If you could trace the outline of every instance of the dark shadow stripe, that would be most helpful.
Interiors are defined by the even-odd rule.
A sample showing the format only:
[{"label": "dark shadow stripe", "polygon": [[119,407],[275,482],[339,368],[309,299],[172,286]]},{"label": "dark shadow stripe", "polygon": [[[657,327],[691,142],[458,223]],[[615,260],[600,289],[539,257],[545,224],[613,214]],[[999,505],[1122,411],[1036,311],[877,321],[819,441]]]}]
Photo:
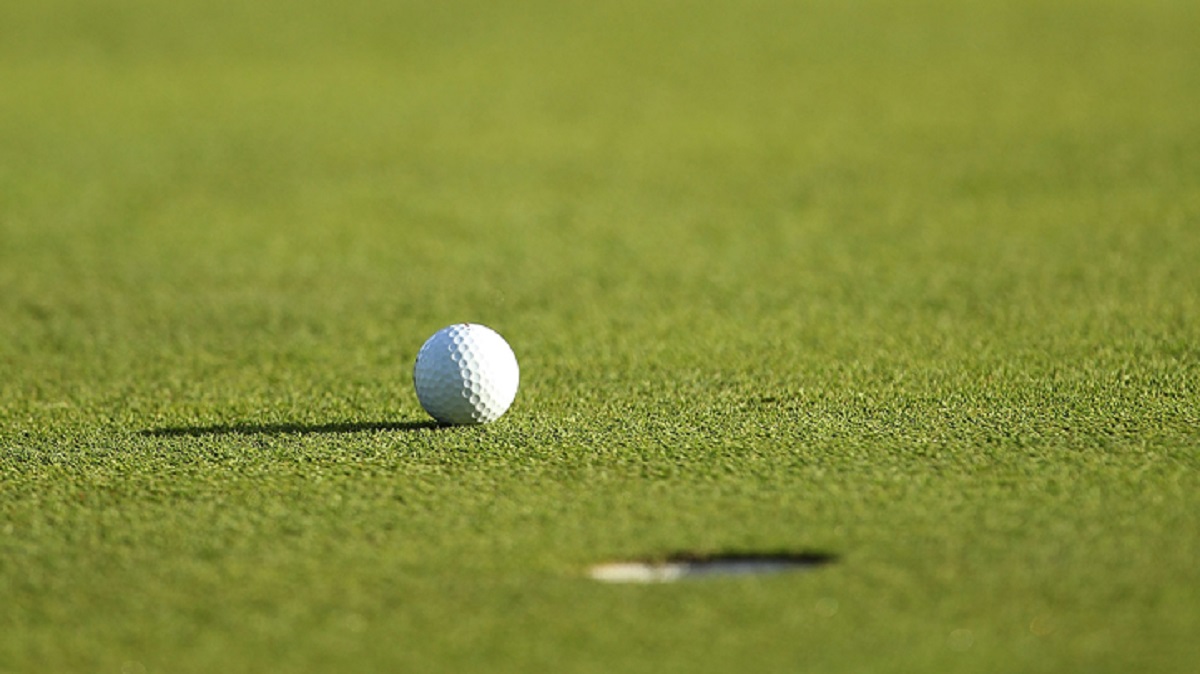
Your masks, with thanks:
[{"label": "dark shadow stripe", "polygon": [[192,437],[230,435],[343,434],[374,432],[406,432],[437,429],[444,427],[433,421],[408,421],[406,422],[353,422],[318,424],[283,423],[277,424],[226,424],[202,426],[167,427],[140,431],[140,435],[156,437]]}]

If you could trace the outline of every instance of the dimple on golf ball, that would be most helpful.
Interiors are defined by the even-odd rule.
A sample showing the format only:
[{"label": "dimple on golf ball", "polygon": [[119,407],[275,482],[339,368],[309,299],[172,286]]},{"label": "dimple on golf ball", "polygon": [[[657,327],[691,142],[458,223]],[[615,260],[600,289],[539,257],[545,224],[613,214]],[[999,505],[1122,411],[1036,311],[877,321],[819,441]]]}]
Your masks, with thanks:
[{"label": "dimple on golf ball", "polygon": [[504,338],[490,328],[479,324],[461,323],[443,328],[430,337],[419,350],[414,367],[414,384],[420,404],[434,419],[444,424],[481,424],[494,421],[506,412],[516,396],[519,380],[519,367],[514,353]]}]

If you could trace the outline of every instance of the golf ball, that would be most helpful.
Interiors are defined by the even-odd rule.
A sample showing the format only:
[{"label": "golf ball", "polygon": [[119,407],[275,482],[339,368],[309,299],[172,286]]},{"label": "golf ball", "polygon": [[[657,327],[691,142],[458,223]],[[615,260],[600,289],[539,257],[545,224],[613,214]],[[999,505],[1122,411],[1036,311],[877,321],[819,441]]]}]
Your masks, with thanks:
[{"label": "golf ball", "polygon": [[504,338],[490,328],[478,324],[462,323],[443,328],[430,337],[419,350],[414,367],[414,384],[420,404],[436,420],[445,424],[479,424],[491,422],[503,415],[515,399],[519,381],[519,367],[514,353]]}]

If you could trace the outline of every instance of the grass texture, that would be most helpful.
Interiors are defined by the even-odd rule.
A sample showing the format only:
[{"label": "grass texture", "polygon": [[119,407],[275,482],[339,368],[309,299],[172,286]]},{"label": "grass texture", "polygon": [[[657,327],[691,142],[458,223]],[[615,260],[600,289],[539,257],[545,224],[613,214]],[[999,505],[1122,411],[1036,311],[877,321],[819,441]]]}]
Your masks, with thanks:
[{"label": "grass texture", "polygon": [[[557,2],[19,1],[0,4],[0,673],[51,672],[1069,672],[1190,672],[1200,657],[1200,87],[1200,4],[1183,0]],[[491,427],[431,428],[411,391],[411,361],[423,340],[444,324],[485,322],[509,338],[523,367],[516,406]],[[611,560],[752,551],[836,554],[837,563],[805,573],[651,586],[605,586],[586,578],[588,565]]]}]

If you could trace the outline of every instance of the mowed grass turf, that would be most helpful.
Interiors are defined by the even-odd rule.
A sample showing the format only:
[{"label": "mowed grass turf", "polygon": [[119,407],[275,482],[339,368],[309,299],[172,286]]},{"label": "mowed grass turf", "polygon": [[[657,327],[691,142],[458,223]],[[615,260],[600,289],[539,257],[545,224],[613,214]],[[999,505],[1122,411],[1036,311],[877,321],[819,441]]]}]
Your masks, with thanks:
[{"label": "mowed grass turf", "polygon": [[[1191,1],[818,2],[31,2],[0,4],[0,672],[628,671],[1009,672],[1193,672],[1200,653],[1200,6]],[[452,321],[484,322],[508,337],[523,365],[521,391],[511,413],[490,427],[431,429],[411,389],[411,361],[426,336]],[[692,552],[828,552],[839,561],[806,573],[650,586],[604,586],[585,577],[591,563]]]}]

